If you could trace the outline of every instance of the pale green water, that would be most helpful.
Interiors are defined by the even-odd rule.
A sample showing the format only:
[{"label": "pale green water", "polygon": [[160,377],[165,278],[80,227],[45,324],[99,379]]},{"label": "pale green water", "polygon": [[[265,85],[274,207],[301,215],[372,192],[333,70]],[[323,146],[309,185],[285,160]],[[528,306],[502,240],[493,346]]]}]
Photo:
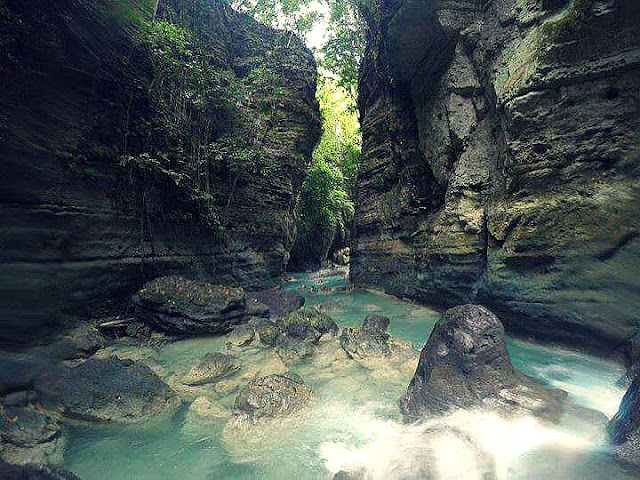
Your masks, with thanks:
[{"label": "pale green water", "polygon": [[[144,427],[93,427],[75,430],[66,459],[66,467],[85,479],[324,479],[343,468],[367,465],[372,478],[401,478],[405,470],[411,471],[414,462],[424,458],[426,449],[437,454],[440,478],[480,478],[473,461],[455,439],[442,435],[426,441],[425,430],[434,425],[405,425],[400,420],[396,401],[406,388],[412,373],[410,369],[391,369],[372,372],[352,362],[339,365],[320,359],[296,369],[314,390],[314,401],[304,413],[241,437],[222,439],[226,420],[206,421],[186,414],[186,407],[170,421]],[[638,478],[614,464],[604,453],[606,449],[601,430],[575,418],[569,418],[559,427],[544,426],[532,419],[507,421],[483,412],[460,412],[437,422],[466,432],[494,456],[499,478],[537,479],[560,478],[585,479]],[[579,353],[510,340],[509,347],[514,364],[520,369],[547,383],[567,390],[575,403],[602,411],[609,416],[615,413],[624,392],[615,383],[625,372],[620,365]],[[321,305],[342,326],[359,325],[368,313],[384,314],[392,319],[391,329],[392,336],[413,342],[416,348],[422,347],[438,317],[437,312],[408,302],[362,290],[307,294],[307,305]],[[167,375],[185,373],[194,362],[208,352],[217,351],[224,343],[223,337],[182,341],[159,349],[136,350],[132,352],[160,368]],[[341,284],[341,279],[337,278],[324,284],[334,286]],[[298,288],[299,277],[284,288]],[[230,406],[231,397],[220,401],[223,406]]]}]

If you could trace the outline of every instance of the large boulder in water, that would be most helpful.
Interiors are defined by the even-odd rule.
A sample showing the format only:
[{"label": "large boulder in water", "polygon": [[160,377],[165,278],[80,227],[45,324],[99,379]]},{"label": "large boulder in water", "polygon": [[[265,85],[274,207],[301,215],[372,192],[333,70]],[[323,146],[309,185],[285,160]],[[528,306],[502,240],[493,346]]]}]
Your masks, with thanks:
[{"label": "large boulder in water", "polygon": [[[247,320],[249,314],[244,291],[241,287],[218,286],[177,276],[169,276],[155,279],[144,286],[132,299],[132,303],[136,317],[153,328],[174,335],[187,336],[226,333],[236,325]],[[266,309],[261,313],[266,315]]]},{"label": "large boulder in water", "polygon": [[640,466],[640,376],[636,376],[624,396],[619,409],[608,425],[607,430],[610,441],[615,445],[615,453],[622,459],[627,462]]},{"label": "large boulder in water", "polygon": [[559,390],[551,390],[544,387],[534,379],[516,370],[512,365],[506,348],[504,328],[498,318],[485,307],[478,305],[464,305],[448,309],[435,327],[421,353],[418,367],[405,395],[400,401],[400,408],[406,416],[413,417],[442,413],[453,408],[487,407],[509,414],[531,413],[557,422],[562,414],[566,394]]},{"label": "large boulder in water", "polygon": [[130,360],[122,360],[113,356],[105,359],[91,358],[81,364],[74,367],[59,366],[50,371],[42,373],[35,381],[35,390],[39,400],[44,406],[59,412],[68,417],[83,420],[101,422],[133,422],[152,419],[160,414],[173,412],[180,402],[175,392],[166,384],[146,365]]},{"label": "large boulder in water", "polygon": [[283,359],[292,360],[313,356],[316,350],[315,346],[318,344],[323,336],[332,337],[338,333],[339,328],[335,321],[329,316],[317,309],[311,309],[307,310],[299,310],[281,318],[276,324],[281,333],[277,336],[276,345],[279,354]]},{"label": "large boulder in water", "polygon": [[310,401],[312,396],[312,391],[296,373],[288,372],[282,375],[275,374],[255,379],[250,382],[241,389],[235,401],[234,408],[234,415],[244,418],[254,423],[258,419],[279,417],[286,416],[298,411]]}]

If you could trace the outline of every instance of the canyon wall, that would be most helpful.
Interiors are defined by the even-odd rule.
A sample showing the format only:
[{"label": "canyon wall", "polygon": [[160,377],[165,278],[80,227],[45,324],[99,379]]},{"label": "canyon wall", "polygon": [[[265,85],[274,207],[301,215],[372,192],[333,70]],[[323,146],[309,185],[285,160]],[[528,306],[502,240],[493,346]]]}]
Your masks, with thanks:
[{"label": "canyon wall", "polygon": [[66,312],[94,317],[118,308],[144,281],[160,275],[179,273],[223,284],[263,287],[273,283],[285,269],[295,236],[294,204],[320,130],[319,113],[315,98],[316,68],[313,56],[296,36],[267,28],[230,9],[222,0],[0,0],[0,161],[3,180],[0,185],[0,340],[7,344],[23,342],[67,321]]},{"label": "canyon wall", "polygon": [[394,294],[445,307],[473,301],[482,303],[498,314],[512,332],[598,348],[615,349],[624,346],[640,325],[640,71],[640,3],[628,0],[382,0],[364,11],[369,24],[368,43],[360,81],[360,108],[363,121],[363,155],[359,178],[352,274],[355,284],[379,288]]}]

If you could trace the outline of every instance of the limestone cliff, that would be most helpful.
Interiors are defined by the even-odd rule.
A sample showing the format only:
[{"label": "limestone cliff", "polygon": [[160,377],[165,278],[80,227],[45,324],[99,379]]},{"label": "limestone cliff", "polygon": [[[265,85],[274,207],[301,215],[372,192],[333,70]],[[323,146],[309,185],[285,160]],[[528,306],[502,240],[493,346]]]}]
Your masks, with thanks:
[{"label": "limestone cliff", "polygon": [[259,287],[270,283],[284,271],[295,236],[294,203],[313,148],[319,136],[319,113],[315,97],[316,67],[311,53],[291,34],[270,29],[230,9],[223,0],[0,0],[0,159],[3,176],[0,191],[0,338],[13,342],[41,333],[44,325],[57,325],[65,318],[59,312],[79,312],[94,316],[112,307],[147,280],[165,274],[178,273],[222,283]]},{"label": "limestone cliff", "polygon": [[627,0],[384,0],[365,12],[370,26],[365,63],[360,78],[360,107],[363,120],[363,157],[360,176],[352,273],[355,282],[429,303],[450,306],[469,301],[482,302],[501,316],[510,330],[581,345],[620,347],[638,329],[640,296],[640,181],[640,3]]}]

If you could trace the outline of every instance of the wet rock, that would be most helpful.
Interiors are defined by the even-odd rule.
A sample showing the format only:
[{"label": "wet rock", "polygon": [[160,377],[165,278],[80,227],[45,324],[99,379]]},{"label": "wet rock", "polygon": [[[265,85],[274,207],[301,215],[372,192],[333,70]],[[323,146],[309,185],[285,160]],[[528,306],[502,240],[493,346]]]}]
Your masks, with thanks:
[{"label": "wet rock", "polygon": [[624,396],[618,411],[608,424],[607,431],[610,440],[615,447],[615,452],[617,456],[627,462],[640,466],[640,376],[636,376]]},{"label": "wet rock", "polygon": [[13,464],[61,462],[66,441],[62,436],[62,431],[54,419],[44,414],[29,408],[19,407],[8,407],[0,409],[0,437],[4,446],[0,452],[0,458]]},{"label": "wet rock", "polygon": [[353,359],[362,361],[375,358],[390,357],[392,353],[388,343],[390,337],[388,334],[376,327],[365,327],[359,328],[345,328],[340,337],[340,343],[345,352]]},{"label": "wet rock", "polygon": [[81,480],[73,473],[54,466],[38,465],[12,465],[0,460],[0,480]]},{"label": "wet rock", "polygon": [[292,313],[280,319],[277,324],[282,330],[276,341],[277,351],[282,358],[289,361],[309,357],[314,355],[316,350],[316,346],[324,335],[331,337],[338,333],[339,327],[332,318],[316,309],[310,310],[300,310]]},{"label": "wet rock", "polygon": [[372,314],[369,314],[365,319],[363,323],[363,328],[376,328],[383,332],[387,331],[390,324],[390,319],[384,316]]},{"label": "wet rock", "polygon": [[234,415],[244,417],[252,422],[259,419],[280,417],[289,415],[303,408],[311,400],[312,391],[296,373],[288,372],[282,375],[270,375],[253,380],[241,389],[235,401],[234,408]]},{"label": "wet rock", "polygon": [[267,307],[270,315],[275,318],[283,316],[300,309],[305,304],[305,299],[295,291],[289,290],[283,290],[278,287],[264,290],[247,294],[247,302],[250,304],[258,303]]},{"label": "wet rock", "polygon": [[255,331],[252,325],[240,325],[235,327],[227,337],[227,343],[233,347],[241,347],[246,346],[252,343],[255,337]]},{"label": "wet rock", "polygon": [[339,328],[335,321],[329,316],[322,312],[318,308],[295,311],[279,320],[276,324],[294,336],[298,336],[294,332],[299,330],[301,325],[317,331],[322,335],[326,334],[330,334],[334,335],[338,333]]},{"label": "wet rock", "polygon": [[54,361],[60,361],[87,358],[105,346],[105,341],[101,334],[96,329],[89,325],[80,325],[54,341],[50,343],[30,349],[30,354],[34,357],[47,358]]},{"label": "wet rock", "polygon": [[216,352],[206,354],[203,360],[189,370],[182,382],[187,385],[200,385],[213,383],[223,377],[231,374],[239,369],[240,367],[231,356]]},{"label": "wet rock", "polygon": [[563,405],[566,395],[563,391],[547,389],[533,379],[519,372],[512,365],[505,344],[504,328],[496,316],[486,308],[478,305],[464,305],[448,309],[435,327],[421,353],[418,367],[405,395],[400,401],[401,410],[406,416],[413,417],[442,413],[452,408],[488,407],[506,414],[531,413],[557,422],[563,411]]},{"label": "wet rock", "polygon": [[26,447],[48,442],[60,434],[60,429],[56,422],[50,417],[34,410],[20,407],[6,407],[0,410],[0,436],[3,441],[11,443],[15,445]]},{"label": "wet rock", "polygon": [[282,329],[273,322],[269,320],[263,319],[255,319],[249,323],[254,329],[258,336],[261,343],[265,345],[271,347],[275,347],[278,336],[282,333]]},{"label": "wet rock", "polygon": [[148,420],[161,414],[170,413],[179,405],[180,401],[173,390],[166,385],[150,368],[139,362],[123,360],[113,356],[105,359],[91,358],[81,364],[74,367],[61,366],[41,374],[35,381],[35,389],[39,401],[45,406],[59,412],[68,417],[82,420],[100,422],[134,422]]},{"label": "wet rock", "polygon": [[156,279],[146,284],[131,300],[137,318],[155,329],[174,335],[188,336],[208,334],[225,333],[247,319],[248,312],[243,289],[224,286],[218,286],[203,282],[199,282],[176,276],[170,276]]},{"label": "wet rock", "polygon": [[0,402],[3,406],[8,407],[16,407],[25,406],[29,399],[29,392],[25,391],[18,391],[20,392],[15,392],[7,395],[2,398]]},{"label": "wet rock", "polygon": [[345,471],[347,470],[341,470],[334,475],[333,480],[364,480],[366,477],[364,470],[360,470],[355,472]]}]

